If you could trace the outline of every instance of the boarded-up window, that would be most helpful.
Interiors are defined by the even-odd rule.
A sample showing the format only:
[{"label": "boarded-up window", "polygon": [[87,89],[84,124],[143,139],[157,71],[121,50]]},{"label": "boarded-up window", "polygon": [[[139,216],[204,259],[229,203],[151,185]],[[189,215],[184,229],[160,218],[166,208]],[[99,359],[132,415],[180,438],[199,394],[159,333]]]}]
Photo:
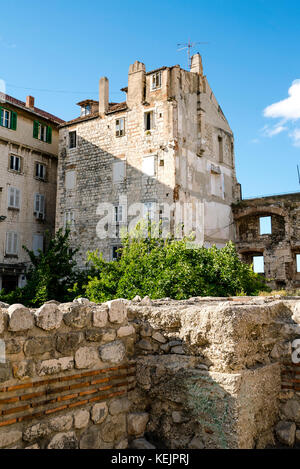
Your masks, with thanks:
[{"label": "boarded-up window", "polygon": [[148,176],[154,176],[155,174],[155,157],[153,156],[147,156],[143,158],[142,168],[143,174],[144,174]]},{"label": "boarded-up window", "polygon": [[124,181],[125,177],[125,161],[117,161],[113,163],[113,182],[115,183]]},{"label": "boarded-up window", "polygon": [[224,175],[222,174],[211,173],[211,194],[216,196],[219,197],[224,198]]},{"label": "boarded-up window", "polygon": [[66,172],[65,185],[67,190],[71,190],[75,188],[76,184],[76,171],[75,171],[71,170],[73,171],[68,171]]}]

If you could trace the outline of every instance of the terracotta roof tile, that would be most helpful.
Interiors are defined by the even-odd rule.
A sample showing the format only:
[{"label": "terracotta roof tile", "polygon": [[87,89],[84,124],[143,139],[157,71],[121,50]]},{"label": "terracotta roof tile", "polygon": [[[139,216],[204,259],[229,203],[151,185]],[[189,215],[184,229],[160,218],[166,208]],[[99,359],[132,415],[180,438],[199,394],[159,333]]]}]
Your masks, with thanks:
[{"label": "terracotta roof tile", "polygon": [[65,121],[51,114],[36,107],[32,108],[30,108],[26,107],[26,103],[10,96],[2,93],[0,93],[0,102],[6,102],[21,108],[29,112],[31,112],[57,124],[61,124],[65,122]]},{"label": "terracotta roof tile", "polygon": [[[66,122],[62,122],[61,127],[63,127],[74,124],[90,120],[99,117],[99,112],[96,112],[85,116],[79,117],[76,118]],[[127,110],[127,104],[125,100],[124,102],[118,103],[109,103],[109,105],[108,110],[106,114],[108,114],[120,111]]]}]

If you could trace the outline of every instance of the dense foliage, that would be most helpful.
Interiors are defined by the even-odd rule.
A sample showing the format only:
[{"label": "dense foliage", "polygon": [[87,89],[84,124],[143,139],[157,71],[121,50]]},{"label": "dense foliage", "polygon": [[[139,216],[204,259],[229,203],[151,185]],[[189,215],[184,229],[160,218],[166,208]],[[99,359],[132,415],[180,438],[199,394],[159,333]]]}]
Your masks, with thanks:
[{"label": "dense foliage", "polygon": [[214,246],[208,249],[203,247],[194,247],[189,239],[177,240],[170,239],[164,240],[149,236],[145,238],[141,230],[137,229],[135,233],[124,237],[122,250],[118,261],[106,262],[98,251],[88,253],[88,258],[96,270],[96,275],[89,276],[89,280],[81,293],[91,300],[100,302],[121,297],[130,299],[137,295],[143,297],[148,294],[152,299],[166,297],[181,299],[197,296],[217,296],[252,295],[267,289],[263,277],[254,273],[252,267],[240,261],[234,245],[231,241],[223,249],[218,249]]},{"label": "dense foliage", "polygon": [[123,246],[118,261],[106,261],[98,251],[88,253],[89,268],[80,272],[77,268],[74,258],[77,251],[70,247],[68,231],[59,230],[54,238],[48,238],[47,247],[44,253],[35,254],[24,247],[29,256],[31,263],[27,276],[27,285],[10,293],[0,292],[0,300],[9,303],[21,303],[28,306],[37,307],[49,300],[55,299],[61,302],[72,301],[75,297],[84,296],[95,302],[101,302],[120,297],[131,299],[136,295],[143,297],[149,295],[152,299],[167,297],[178,299],[183,299],[195,296],[216,296],[253,295],[268,289],[262,276],[254,273],[252,267],[241,262],[236,251],[234,244],[230,242],[222,249],[218,249],[214,246],[208,249],[203,247],[195,247],[188,238],[180,240],[169,239],[165,240],[151,236],[151,229],[145,238],[143,228],[138,227],[134,232],[122,238]]}]

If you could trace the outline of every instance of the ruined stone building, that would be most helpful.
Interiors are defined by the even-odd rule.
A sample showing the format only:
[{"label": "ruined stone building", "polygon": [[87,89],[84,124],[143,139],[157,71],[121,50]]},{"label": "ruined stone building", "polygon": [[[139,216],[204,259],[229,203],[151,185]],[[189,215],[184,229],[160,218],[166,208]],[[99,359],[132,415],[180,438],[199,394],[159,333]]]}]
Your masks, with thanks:
[{"label": "ruined stone building", "polygon": [[0,94],[0,287],[8,291],[15,289],[16,285],[21,286],[25,283],[26,262],[30,261],[26,253],[22,248],[23,244],[36,252],[44,247],[44,234],[46,230],[53,232],[55,215],[58,142],[58,125],[64,121],[34,106],[34,97],[28,96],[25,103],[5,94]]},{"label": "ruined stone building", "polygon": [[300,287],[300,193],[280,195],[243,200],[233,205],[234,218],[236,227],[236,245],[241,257],[245,262],[254,263],[255,270],[265,275],[270,281],[271,286],[278,289],[285,288],[295,288]]},{"label": "ruined stone building", "polygon": [[[99,102],[88,99],[79,103],[81,116],[60,126],[56,227],[71,226],[73,244],[81,249],[77,259],[82,266],[86,258],[86,251],[98,248],[108,260],[115,258],[120,244],[120,229],[138,214],[133,204],[140,203],[146,216],[162,215],[162,205],[170,207],[171,226],[175,215],[172,206],[175,202],[194,204],[200,201],[202,209],[201,217],[203,240],[206,246],[214,244],[221,246],[234,237],[234,231],[231,204],[239,199],[239,186],[236,182],[233,134],[203,72],[201,57],[198,53],[192,57],[190,71],[182,70],[180,66],[164,67],[147,72],[143,63],[136,62],[129,67],[128,86],[122,89],[126,94],[126,101],[119,103],[110,103],[108,78],[101,78],[99,88]],[[107,227],[113,235],[103,238],[96,235],[97,225],[105,212],[103,207],[104,203],[113,205],[113,216],[107,218]]]}]

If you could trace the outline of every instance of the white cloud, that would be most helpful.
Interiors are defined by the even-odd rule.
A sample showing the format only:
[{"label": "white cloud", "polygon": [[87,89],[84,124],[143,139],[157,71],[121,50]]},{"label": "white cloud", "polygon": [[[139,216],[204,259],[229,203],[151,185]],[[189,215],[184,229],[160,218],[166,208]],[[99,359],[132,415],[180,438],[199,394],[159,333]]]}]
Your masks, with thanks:
[{"label": "white cloud", "polygon": [[292,85],[288,91],[289,97],[281,101],[275,102],[277,103],[272,104],[264,109],[264,116],[274,118],[282,118],[286,120],[300,119],[300,79],[298,79],[293,81]]},{"label": "white cloud", "polygon": [[289,134],[290,136],[293,140],[293,144],[298,147],[299,146],[300,148],[300,128],[297,128],[295,129]]},{"label": "white cloud", "polygon": [[291,86],[288,91],[288,98],[274,103],[266,107],[263,112],[264,117],[274,119],[281,119],[275,124],[266,124],[261,131],[263,135],[270,138],[280,134],[283,132],[288,131],[288,136],[292,139],[295,146],[300,146],[300,128],[295,128],[297,125],[297,121],[300,120],[300,78],[293,81]]},{"label": "white cloud", "polygon": [[269,125],[264,126],[264,127],[262,130],[263,135],[267,136],[268,137],[272,137],[281,133],[288,129],[288,127],[282,125],[282,123],[279,123],[272,127],[268,126]]}]

